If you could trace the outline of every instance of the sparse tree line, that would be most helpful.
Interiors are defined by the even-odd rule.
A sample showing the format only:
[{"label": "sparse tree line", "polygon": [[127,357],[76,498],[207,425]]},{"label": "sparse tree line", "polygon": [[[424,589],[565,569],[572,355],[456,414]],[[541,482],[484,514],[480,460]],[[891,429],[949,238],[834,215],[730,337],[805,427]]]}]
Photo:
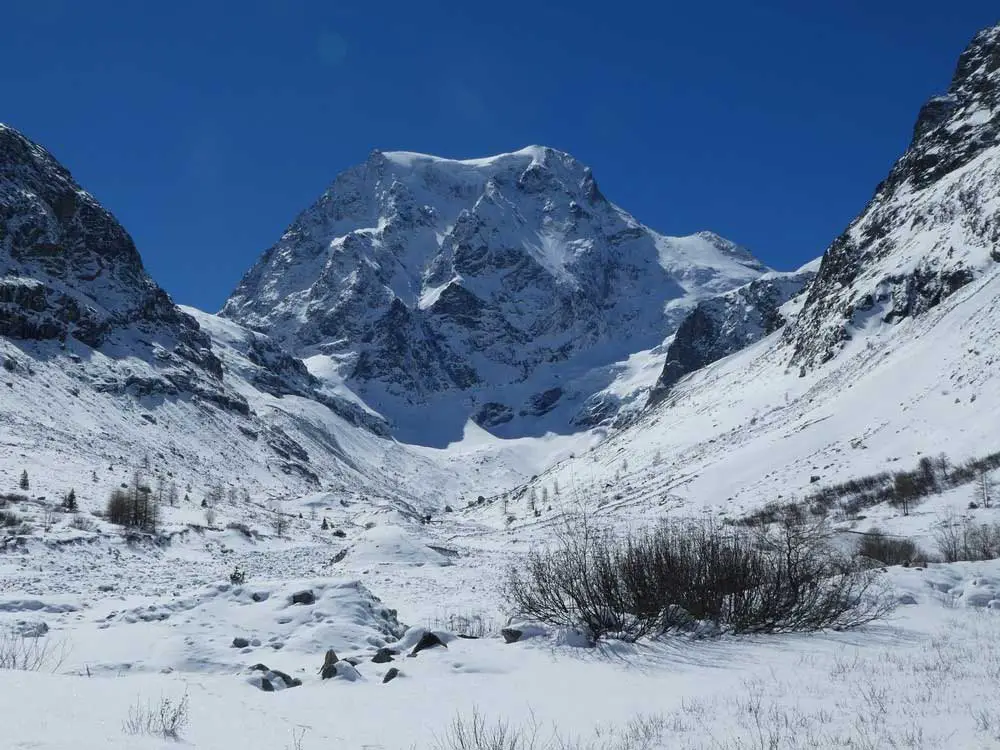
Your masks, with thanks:
[{"label": "sparse tree line", "polygon": [[922,457],[915,468],[907,471],[885,472],[865,476],[822,488],[798,502],[771,503],[741,519],[740,523],[749,526],[763,526],[782,521],[802,521],[809,515],[822,518],[832,513],[847,518],[855,517],[864,509],[885,503],[900,509],[907,516],[924,498],[963,486],[972,487],[971,507],[989,507],[1000,499],[1000,488],[991,473],[1000,468],[1000,452],[996,452],[955,465],[946,455],[942,454],[935,458]]},{"label": "sparse tree line", "polygon": [[[144,456],[140,467],[134,471],[130,482],[124,482],[110,491],[103,509],[93,511],[93,515],[128,529],[145,532],[157,531],[163,506],[177,507],[180,503],[181,489],[173,474],[152,469],[149,457]],[[76,514],[80,508],[76,488],[70,488],[55,504],[47,503],[44,497],[33,498],[27,493],[31,488],[31,478],[27,470],[22,470],[17,483],[18,492],[0,493],[0,529],[6,529],[8,534],[22,535],[30,533],[31,527],[20,515],[2,508],[9,503],[37,503],[46,507],[44,527],[49,530],[54,519],[53,510]],[[216,519],[215,506],[227,500],[233,505],[242,500],[249,503],[250,495],[246,488],[224,486],[217,482],[206,490],[200,504],[205,510],[206,524],[212,528]],[[82,516],[74,516],[69,526],[82,530],[93,531],[96,527],[93,521]],[[183,493],[183,501],[191,504],[192,485],[188,484]],[[274,523],[278,534],[287,529],[288,520]],[[100,481],[96,470],[91,472],[91,481],[96,484]],[[107,466],[109,472],[114,471],[114,464]]]}]

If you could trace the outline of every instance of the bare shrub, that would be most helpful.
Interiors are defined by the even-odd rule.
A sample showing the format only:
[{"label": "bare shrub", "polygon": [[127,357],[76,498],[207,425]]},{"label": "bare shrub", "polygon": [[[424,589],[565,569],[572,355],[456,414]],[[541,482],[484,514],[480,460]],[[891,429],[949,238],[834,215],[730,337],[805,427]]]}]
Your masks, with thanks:
[{"label": "bare shrub", "polygon": [[861,535],[856,546],[856,554],[861,557],[870,559],[888,565],[907,565],[912,563],[927,560],[927,555],[921,551],[913,540],[905,537],[888,536],[875,527]]},{"label": "bare shrub", "polygon": [[61,649],[47,636],[29,636],[10,628],[0,628],[0,670],[37,671],[56,671],[61,665],[65,656],[65,651]]},{"label": "bare shrub", "polygon": [[137,701],[129,710],[128,716],[123,723],[123,730],[126,734],[159,736],[165,739],[178,740],[189,722],[189,700],[187,692],[177,701],[162,697],[158,703]]},{"label": "bare shrub", "polygon": [[525,728],[512,726],[509,722],[501,720],[490,722],[476,708],[468,719],[459,715],[455,717],[443,736],[436,738],[432,746],[433,750],[553,750],[553,743],[543,743],[539,738],[538,726],[532,724]]},{"label": "bare shrub", "polygon": [[502,589],[515,614],[557,626],[583,628],[595,640],[608,636],[626,641],[707,620],[734,634],[854,628],[885,616],[894,605],[881,584],[878,571],[839,554],[832,546],[828,529],[824,524],[787,524],[775,529],[748,530],[724,527],[710,521],[685,522],[665,522],[651,530],[616,538],[583,522],[569,525],[554,549],[530,551],[524,566],[510,568]]},{"label": "bare shrub", "polygon": [[91,532],[96,531],[97,527],[95,523],[88,517],[80,515],[74,515],[68,524],[69,527],[77,530]]},{"label": "bare shrub", "polygon": [[608,726],[596,728],[591,736],[580,738],[563,735],[556,729],[543,734],[537,721],[532,717],[524,726],[515,726],[504,720],[489,721],[475,708],[470,717],[456,716],[443,736],[436,738],[431,750],[658,750],[666,745],[662,744],[667,731],[667,720],[661,715],[639,715],[622,727]]},{"label": "bare shrub", "polygon": [[230,522],[226,524],[226,530],[235,530],[242,534],[249,539],[256,537],[256,532],[250,528],[247,524],[238,522]]},{"label": "bare shrub", "polygon": [[484,638],[499,633],[501,628],[494,617],[480,613],[449,613],[436,615],[427,622],[428,629],[435,630],[443,630],[454,633],[462,637],[475,638]]},{"label": "bare shrub", "polygon": [[975,524],[971,519],[956,520],[953,516],[947,516],[934,532],[935,543],[944,562],[969,561],[980,561],[1000,558],[1000,523]]},{"label": "bare shrub", "polygon": [[505,598],[517,614],[560,627],[583,628],[594,640],[610,635],[623,640],[632,641],[660,630],[661,600],[651,604],[635,600],[626,578],[630,550],[616,540],[607,532],[598,530],[582,520],[568,523],[558,536],[558,546],[552,549],[530,551],[522,570],[511,566],[503,586]]}]

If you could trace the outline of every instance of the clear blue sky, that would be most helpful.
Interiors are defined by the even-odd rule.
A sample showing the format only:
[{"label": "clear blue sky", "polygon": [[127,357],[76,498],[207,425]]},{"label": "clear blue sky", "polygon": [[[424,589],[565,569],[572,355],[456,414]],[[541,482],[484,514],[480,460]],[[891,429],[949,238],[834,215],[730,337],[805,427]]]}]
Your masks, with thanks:
[{"label": "clear blue sky", "polygon": [[926,98],[945,89],[959,53],[977,29],[1000,21],[996,0],[898,0],[654,2],[515,1],[502,2],[254,2],[1,0],[0,118],[49,148],[122,222],[134,237],[150,272],[178,301],[215,311],[254,260],[342,169],[365,159],[372,148],[423,151],[456,158],[486,155],[537,143],[559,147],[592,166],[604,193],[653,228],[675,235],[710,228],[747,246],[775,268],[791,268],[817,255],[860,209],[908,141],[916,112]]}]

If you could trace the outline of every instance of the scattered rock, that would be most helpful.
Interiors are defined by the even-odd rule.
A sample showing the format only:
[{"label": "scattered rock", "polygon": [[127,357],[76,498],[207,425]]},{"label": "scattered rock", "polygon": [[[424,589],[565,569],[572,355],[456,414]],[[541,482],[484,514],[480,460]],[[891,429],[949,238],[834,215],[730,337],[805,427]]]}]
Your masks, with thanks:
[{"label": "scattered rock", "polygon": [[336,674],[336,663],[338,662],[338,658],[333,649],[329,649],[325,655],[323,664],[320,671],[321,679],[325,680],[334,677]]},{"label": "scattered rock", "polygon": [[232,648],[245,648],[249,646],[250,642],[247,638],[237,637],[232,640]]},{"label": "scattered rock", "polygon": [[16,623],[14,629],[17,634],[25,638],[39,638],[45,635],[49,632],[49,627],[46,622],[39,620],[23,620]]},{"label": "scattered rock", "polygon": [[388,648],[379,648],[372,659],[372,663],[385,663],[393,661],[395,652]]},{"label": "scattered rock", "polygon": [[446,644],[435,634],[429,630],[423,633],[417,644],[414,646],[409,655],[411,658],[421,651],[439,646],[447,648]]},{"label": "scattered rock", "polygon": [[391,667],[386,673],[382,680],[383,684],[387,683],[399,676],[400,672],[399,668]]},{"label": "scattered rock", "polygon": [[513,643],[519,641],[523,635],[523,631],[515,628],[502,628],[501,634],[506,644]]},{"label": "scattered rock", "polygon": [[252,676],[248,682],[264,692],[272,692],[279,690],[301,686],[301,680],[292,677],[286,673],[279,670],[269,669],[266,665],[259,663],[252,666],[249,671],[254,672],[261,672],[262,674]]},{"label": "scattered rock", "polygon": [[340,660],[334,664],[334,676],[340,679],[353,682],[361,679],[362,677],[360,673],[354,665],[345,660]]},{"label": "scattered rock", "polygon": [[917,601],[914,595],[910,593],[904,593],[898,597],[898,603],[902,605],[916,605]]},{"label": "scattered rock", "polygon": [[291,603],[294,604],[311,605],[315,603],[316,599],[315,594],[310,590],[302,590],[291,595]]}]

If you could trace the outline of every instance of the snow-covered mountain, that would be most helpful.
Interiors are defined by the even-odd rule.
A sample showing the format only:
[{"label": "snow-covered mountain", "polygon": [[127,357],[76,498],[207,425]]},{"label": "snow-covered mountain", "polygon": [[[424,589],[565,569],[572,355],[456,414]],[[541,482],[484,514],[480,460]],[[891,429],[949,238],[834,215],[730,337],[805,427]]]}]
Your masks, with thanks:
[{"label": "snow-covered mountain", "polygon": [[70,175],[48,152],[11,128],[0,124],[0,335],[16,341],[55,343],[49,349],[69,354],[78,346],[113,353],[122,351],[145,360],[149,365],[144,372],[124,371],[98,385],[105,390],[128,390],[148,396],[175,394],[181,389],[237,413],[246,413],[247,404],[222,384],[222,365],[212,352],[210,342],[190,317],[181,312],[146,273],[131,238],[108,211],[75,183]]},{"label": "snow-covered mountain", "polygon": [[319,370],[349,385],[367,404],[390,419],[408,441],[434,443],[457,438],[469,418],[499,434],[512,436],[568,427],[586,399],[609,384],[606,367],[661,344],[696,300],[733,289],[768,270],[745,250],[711,233],[668,238],[649,229],[603,197],[589,168],[568,155],[550,148],[531,147],[490,158],[459,161],[403,152],[373,152],[366,162],[339,175],[315,204],[302,213],[246,275],[220,314],[265,333]]},{"label": "snow-covered mountain", "polygon": [[909,147],[880,185],[867,207],[826,252],[801,314],[785,333],[785,340],[794,345],[793,361],[810,367],[831,359],[849,340],[925,312],[997,265],[1000,255],[1000,26],[980,31],[961,56],[947,94],[930,99],[920,111]]},{"label": "snow-covered mountain", "polygon": [[[147,274],[129,234],[49,153],[10,127],[0,125],[0,442],[0,485],[12,487],[27,464],[44,468],[35,479],[38,490],[59,494],[76,484],[82,497],[101,503],[108,489],[128,480],[135,468],[191,486],[196,498],[209,486],[219,485],[272,495],[324,488],[366,492],[370,502],[409,506],[432,494],[419,483],[407,483],[407,476],[437,476],[438,488],[449,486],[454,472],[441,470],[430,459],[408,452],[389,438],[385,423],[349,393],[321,383],[297,360],[263,335],[195,310],[179,308]],[[94,487],[84,491],[81,478]]]},{"label": "snow-covered mountain", "polygon": [[817,486],[915,464],[922,455],[944,452],[957,461],[1000,449],[996,428],[1000,415],[1000,124],[1000,25],[979,33],[962,55],[947,95],[933,99],[920,111],[912,142],[863,211],[823,255],[815,276],[800,294],[779,305],[802,284],[799,278],[783,293],[772,284],[783,276],[762,279],[697,306],[668,345],[667,363],[650,407],[637,422],[586,454],[560,464],[534,482],[535,494],[553,486],[581,488],[575,495],[634,520],[644,509],[654,517],[670,507],[710,506],[734,515],[771,501],[805,497]]},{"label": "snow-covered mountain", "polygon": [[686,375],[696,371],[720,359],[743,349],[784,326],[794,307],[786,310],[786,305],[804,290],[815,275],[820,261],[813,261],[795,272],[767,274],[733,291],[700,301],[684,318],[668,345],[664,367],[649,397],[649,405],[655,405],[667,397],[673,385]]}]

